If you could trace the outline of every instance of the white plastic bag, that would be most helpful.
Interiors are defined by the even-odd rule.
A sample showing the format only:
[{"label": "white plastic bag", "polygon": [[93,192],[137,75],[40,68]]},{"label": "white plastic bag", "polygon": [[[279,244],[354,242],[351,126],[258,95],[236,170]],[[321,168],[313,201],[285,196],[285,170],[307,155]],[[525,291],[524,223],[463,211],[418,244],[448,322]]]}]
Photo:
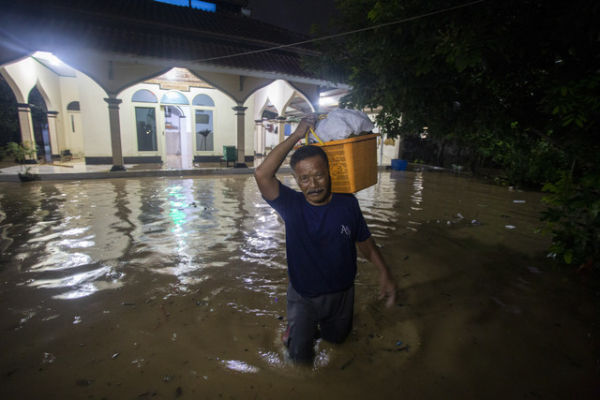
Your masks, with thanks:
[{"label": "white plastic bag", "polygon": [[328,113],[327,118],[319,121],[316,126],[315,133],[323,142],[345,139],[354,134],[358,134],[371,131],[374,127],[374,125],[366,114],[358,110],[342,109],[336,109]]}]

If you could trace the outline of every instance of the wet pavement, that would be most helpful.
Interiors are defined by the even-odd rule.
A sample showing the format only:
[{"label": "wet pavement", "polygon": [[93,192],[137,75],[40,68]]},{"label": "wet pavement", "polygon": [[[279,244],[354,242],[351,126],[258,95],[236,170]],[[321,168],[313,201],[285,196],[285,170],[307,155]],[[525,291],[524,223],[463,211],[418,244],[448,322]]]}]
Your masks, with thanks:
[{"label": "wet pavement", "polygon": [[155,164],[150,163],[140,164],[124,164],[125,171],[111,171],[112,165],[102,164],[98,165],[86,164],[83,160],[67,161],[48,163],[17,165],[6,163],[0,164],[0,182],[20,182],[19,175],[27,172],[38,175],[39,180],[43,181],[66,180],[97,179],[128,178],[150,177],[216,175],[241,174],[253,173],[251,169],[255,163],[260,163],[262,159],[257,157],[256,161],[245,163],[250,168],[234,168],[231,162],[228,166],[226,163],[212,162],[193,163],[186,167],[179,165],[172,166],[167,163]]},{"label": "wet pavement", "polygon": [[[541,194],[512,190],[445,173],[414,171],[381,171],[376,185],[356,194],[370,228],[401,288],[397,306],[386,310],[378,299],[376,268],[359,258],[354,329],[347,343],[337,346],[318,341],[314,366],[300,367],[289,364],[279,338],[285,326],[286,267],[283,224],[275,212],[262,200],[251,175],[106,179],[54,182],[0,183],[0,398],[50,398],[131,399],[164,398],[358,399],[376,397],[417,399],[430,398],[598,398],[600,377],[598,293],[554,268],[545,253],[550,239],[537,233]],[[281,179],[293,186],[291,176],[281,173]]]}]

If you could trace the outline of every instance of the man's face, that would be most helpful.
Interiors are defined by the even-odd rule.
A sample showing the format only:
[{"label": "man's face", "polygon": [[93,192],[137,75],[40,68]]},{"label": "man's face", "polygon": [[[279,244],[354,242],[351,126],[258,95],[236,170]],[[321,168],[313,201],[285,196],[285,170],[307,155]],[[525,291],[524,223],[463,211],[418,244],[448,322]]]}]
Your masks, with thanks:
[{"label": "man's face", "polygon": [[325,160],[321,157],[317,155],[302,160],[297,163],[294,168],[294,176],[298,185],[309,203],[313,205],[323,205],[328,203],[331,197],[329,171]]}]

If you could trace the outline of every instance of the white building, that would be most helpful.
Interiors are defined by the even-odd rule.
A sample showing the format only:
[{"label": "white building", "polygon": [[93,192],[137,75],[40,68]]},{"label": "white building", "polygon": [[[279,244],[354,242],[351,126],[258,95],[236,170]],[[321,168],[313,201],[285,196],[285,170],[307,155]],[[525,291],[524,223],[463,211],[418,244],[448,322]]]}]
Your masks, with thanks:
[{"label": "white building", "polygon": [[4,6],[0,19],[0,73],[11,88],[17,101],[22,142],[36,143],[39,158],[56,159],[66,151],[90,164],[112,164],[114,169],[122,169],[125,163],[165,163],[174,168],[188,168],[195,162],[221,160],[225,146],[236,146],[237,152],[236,165],[243,166],[246,160],[276,145],[293,127],[288,118],[319,110],[319,100],[327,91],[339,96],[330,82],[323,81],[301,66],[301,58],[319,57],[318,53],[306,45],[280,47],[306,40],[303,36],[263,23],[243,15],[244,10],[233,2],[216,2],[216,13],[159,3],[149,0],[53,0],[22,0]]}]

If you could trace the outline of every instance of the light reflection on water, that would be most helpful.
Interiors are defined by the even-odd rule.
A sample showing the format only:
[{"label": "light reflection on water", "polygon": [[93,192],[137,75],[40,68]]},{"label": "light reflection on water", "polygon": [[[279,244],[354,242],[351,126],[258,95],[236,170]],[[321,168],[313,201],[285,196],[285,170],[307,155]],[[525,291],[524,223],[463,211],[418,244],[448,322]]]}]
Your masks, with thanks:
[{"label": "light reflection on water", "polygon": [[[277,286],[284,283],[257,279],[264,267],[285,271],[283,226],[278,216],[262,199],[251,176],[192,179],[151,179],[45,184],[10,188],[11,196],[2,195],[0,204],[3,257],[6,264],[15,266],[21,271],[20,280],[35,289],[47,289],[54,298],[73,299],[88,296],[98,291],[120,288],[137,275],[149,272],[170,276],[176,280],[169,285],[182,293],[208,278],[210,269],[244,264],[244,272],[239,276],[244,286],[274,295]],[[517,216],[527,225],[535,224],[536,215],[518,214],[521,201],[512,202],[520,195],[510,193],[504,188],[474,183],[462,178],[432,173],[393,172],[380,174],[378,184],[356,194],[375,238],[386,238],[394,232],[416,232],[423,223],[455,224],[472,222],[492,224],[493,231],[497,233]],[[295,186],[290,176],[283,178],[287,184]],[[505,196],[499,203],[498,196]]]},{"label": "light reflection on water", "polygon": [[256,367],[248,364],[242,361],[236,360],[221,360],[222,364],[228,369],[239,372],[244,373],[255,373],[259,372],[259,368]]},{"label": "light reflection on water", "polygon": [[[341,398],[392,397],[407,386],[401,381],[420,382],[415,391],[436,387],[440,382],[428,367],[439,364],[447,371],[476,371],[479,364],[499,360],[497,374],[490,377],[485,386],[514,371],[513,354],[504,350],[512,347],[517,353],[532,352],[524,370],[551,354],[550,365],[571,352],[570,348],[548,352],[556,343],[549,341],[537,345],[552,320],[574,328],[577,334],[559,338],[564,344],[580,343],[590,324],[570,324],[571,305],[561,308],[562,294],[546,306],[551,286],[540,283],[548,274],[542,259],[529,257],[547,244],[532,232],[537,227],[540,195],[484,184],[461,177],[434,172],[382,171],[377,184],[357,194],[363,213],[402,289],[399,306],[387,311],[377,299],[377,270],[360,261],[355,304],[355,328],[345,344],[336,346],[317,340],[313,368],[306,373],[289,364],[280,338],[285,326],[285,299],[287,283],[283,224],[277,214],[260,197],[252,176],[91,181],[0,185],[0,327],[3,331],[2,386],[26,398],[42,398],[51,391],[61,398],[117,398],[176,397],[238,397]],[[473,382],[484,377],[470,372],[459,381],[471,392]],[[289,392],[292,387],[312,388],[310,394]],[[541,387],[548,379],[543,370],[535,384]],[[410,346],[410,352],[397,347],[400,342]],[[290,176],[283,176],[284,182],[295,186]],[[584,359],[580,350],[573,359]],[[459,368],[470,360],[469,368]]]}]

